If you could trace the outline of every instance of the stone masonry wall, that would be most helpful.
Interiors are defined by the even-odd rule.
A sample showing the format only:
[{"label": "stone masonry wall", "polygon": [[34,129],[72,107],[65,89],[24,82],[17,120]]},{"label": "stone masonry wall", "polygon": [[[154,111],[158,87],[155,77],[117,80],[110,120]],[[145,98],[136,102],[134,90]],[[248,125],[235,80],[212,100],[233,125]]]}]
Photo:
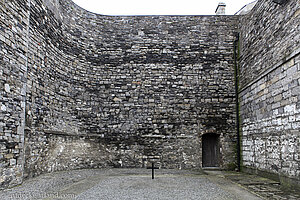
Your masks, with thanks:
[{"label": "stone masonry wall", "polygon": [[[26,86],[26,92],[7,98],[14,105],[21,105],[18,112],[11,111],[10,115],[0,112],[1,127],[7,127],[0,133],[3,138],[6,129],[17,135],[16,131],[4,117],[16,115],[11,121],[18,126],[26,119],[26,127],[19,127],[19,145],[12,149],[2,148],[5,156],[12,152],[15,159],[25,163],[18,168],[11,157],[5,157],[1,161],[4,177],[2,187],[20,182],[23,177],[31,177],[42,173],[68,169],[110,167],[146,167],[148,156],[158,156],[158,166],[165,168],[201,168],[201,138],[203,134],[215,133],[220,135],[220,167],[227,168],[234,166],[236,161],[235,146],[235,121],[233,41],[238,22],[238,16],[158,16],[114,17],[92,14],[80,8],[69,0],[32,0],[26,3],[22,0],[13,0],[12,6],[2,14],[5,18],[10,12],[18,18],[19,13],[27,11],[27,31],[22,38],[22,57],[15,60],[22,63],[22,58],[26,60],[26,70],[20,67],[23,71],[12,70],[1,64],[1,70],[11,81],[14,88],[18,85],[12,81],[20,81],[19,91]],[[15,42],[7,42],[6,51],[14,53]],[[14,37],[13,27],[19,27],[16,23],[11,29],[6,25],[5,33]],[[1,77],[1,96],[5,89],[6,79]],[[7,173],[8,168],[21,174]],[[29,7],[17,9],[25,3]],[[23,96],[23,104],[16,100]],[[24,110],[24,99],[26,95],[26,110]],[[7,2],[0,7],[6,9]]]},{"label": "stone masonry wall", "polygon": [[299,28],[299,0],[289,0],[287,4],[281,5],[275,3],[270,0],[264,0],[266,1],[259,0],[251,12],[251,13],[240,18],[240,29],[241,33],[240,44],[241,48],[240,59],[240,74],[242,78],[240,80],[240,87],[243,88],[250,82],[261,76],[266,71],[276,65],[283,62],[288,61],[289,56],[292,55],[299,46],[300,41]]},{"label": "stone masonry wall", "polygon": [[273,173],[279,175],[281,181],[287,177],[299,186],[300,168],[300,134],[299,130],[300,124],[300,57],[299,53],[300,31],[300,5],[299,1],[290,1],[283,5],[279,5],[275,4],[271,1],[259,1],[250,14],[241,19],[241,34],[240,81],[241,85],[240,92],[240,109],[242,136],[243,165],[249,169]]},{"label": "stone masonry wall", "polygon": [[24,136],[25,114],[25,100],[26,90],[27,68],[28,38],[29,14],[29,6],[28,1],[23,1],[1,0],[0,3],[0,188],[6,187],[9,185],[16,185],[21,183],[23,178],[24,158],[23,147],[24,149]]},{"label": "stone masonry wall", "polygon": [[0,189],[20,184],[24,177],[30,177],[42,173],[69,169],[111,167],[146,167],[148,155],[159,156],[158,165],[163,168],[200,168],[202,164],[201,145],[201,135],[215,133],[220,134],[220,166],[225,169],[235,165],[236,158],[233,50],[234,37],[239,21],[240,37],[240,93],[240,111],[242,135],[242,147],[243,165],[249,169],[277,174],[282,178],[288,177],[294,183],[299,184],[300,173],[299,169],[300,83],[299,28],[300,1],[289,0],[285,5],[278,5],[269,0],[259,0],[250,14],[241,17],[235,16],[157,16],[115,17],[98,15],[83,10],[69,0],[0,0],[0,177]]}]

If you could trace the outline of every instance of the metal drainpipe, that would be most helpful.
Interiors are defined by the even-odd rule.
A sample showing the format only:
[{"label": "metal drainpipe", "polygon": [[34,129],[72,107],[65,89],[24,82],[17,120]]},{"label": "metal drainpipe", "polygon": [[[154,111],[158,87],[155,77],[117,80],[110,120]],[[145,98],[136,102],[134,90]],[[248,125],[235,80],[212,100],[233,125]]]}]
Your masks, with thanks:
[{"label": "metal drainpipe", "polygon": [[236,137],[237,141],[237,170],[239,171],[241,170],[241,166],[240,159],[241,161],[240,143],[240,129],[239,112],[239,94],[238,81],[239,83],[238,76],[238,70],[237,55],[239,39],[239,33],[236,33],[236,39],[234,42],[234,58],[235,76],[235,94],[236,112],[236,129],[237,133]]}]

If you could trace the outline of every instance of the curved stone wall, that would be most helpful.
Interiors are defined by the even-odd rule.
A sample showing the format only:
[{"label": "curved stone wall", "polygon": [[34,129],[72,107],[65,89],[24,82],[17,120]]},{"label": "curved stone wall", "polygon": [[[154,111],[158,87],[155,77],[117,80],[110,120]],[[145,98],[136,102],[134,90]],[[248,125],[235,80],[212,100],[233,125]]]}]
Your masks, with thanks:
[{"label": "curved stone wall", "polygon": [[[27,19],[24,35],[27,40],[19,45],[24,48],[23,56],[26,62],[22,64],[16,57],[16,62],[24,68],[24,77],[18,77],[26,87],[24,94],[24,106],[26,97],[26,108],[20,109],[26,115],[20,120],[26,120],[25,132],[19,131],[20,137],[25,138],[17,141],[21,153],[17,154],[15,148],[9,150],[18,161],[9,165],[9,157],[2,160],[7,164],[4,169],[15,171],[19,167],[21,173],[16,180],[16,174],[3,175],[2,186],[18,184],[25,177],[30,177],[42,173],[68,169],[110,167],[145,167],[151,156],[158,157],[158,166],[164,168],[202,168],[202,152],[201,135],[215,133],[219,135],[219,164],[221,168],[231,168],[235,166],[236,159],[235,148],[235,123],[233,42],[238,20],[238,16],[157,16],[115,17],[98,15],[85,11],[69,0],[12,0],[13,4],[9,9],[15,17],[7,23]],[[24,5],[27,9],[23,17],[14,5]],[[14,44],[7,42],[7,49],[12,50]],[[2,4],[5,14],[8,14],[8,9]],[[6,79],[1,79],[1,83],[6,83]],[[7,28],[6,33],[12,32]],[[17,27],[18,23],[11,26]]]},{"label": "curved stone wall", "polygon": [[[29,131],[27,156],[25,168],[30,173],[35,173],[34,168],[42,163],[40,171],[51,171],[59,169],[68,169],[72,166],[77,167],[99,167],[103,166],[124,167],[144,167],[148,155],[160,156],[160,166],[168,168],[201,168],[201,142],[200,135],[206,132],[214,132],[222,135],[221,166],[234,165],[234,104],[232,43],[234,30],[236,26],[236,17],[165,16],[117,17],[101,16],[84,11],[69,1],[61,1],[52,7],[53,17],[51,12],[41,15],[43,8],[38,9],[39,2],[35,7],[37,15],[31,15],[31,29],[34,39],[38,35],[44,36],[40,41],[41,54],[38,62],[42,64],[40,71],[32,70],[32,79],[42,79],[37,85],[44,85],[54,93],[47,95],[40,89],[37,93],[28,91],[28,99],[36,99],[27,105],[31,115],[27,115]],[[89,149],[85,153],[78,155],[76,145]],[[37,146],[38,141],[49,143],[49,147]],[[67,143],[59,142],[56,135],[66,138]],[[62,158],[56,165],[48,158]],[[52,152],[53,148],[61,149],[62,153]],[[33,58],[31,65],[41,65]],[[90,149],[89,145],[96,146],[96,150]],[[95,137],[94,141],[85,137]],[[49,68],[54,69],[51,74]],[[38,40],[33,44],[39,44]]]},{"label": "curved stone wall", "polygon": [[242,132],[242,153],[243,169],[258,173],[266,173],[290,184],[299,185],[299,105],[300,72],[299,45],[299,1],[288,1],[280,6],[269,0],[260,0],[248,15],[242,16],[122,16],[115,17],[99,15],[88,12],[75,5],[71,0],[0,0],[0,171],[0,188],[17,185],[25,178],[48,172],[70,169],[112,167],[145,167],[151,157],[157,158],[157,165],[162,168],[201,168],[203,163],[202,148],[202,136],[206,134],[219,135],[216,151],[219,151],[219,166],[224,169],[234,169],[236,161],[234,66],[233,54],[234,50],[235,32],[240,31],[240,69],[239,80],[240,119]]}]

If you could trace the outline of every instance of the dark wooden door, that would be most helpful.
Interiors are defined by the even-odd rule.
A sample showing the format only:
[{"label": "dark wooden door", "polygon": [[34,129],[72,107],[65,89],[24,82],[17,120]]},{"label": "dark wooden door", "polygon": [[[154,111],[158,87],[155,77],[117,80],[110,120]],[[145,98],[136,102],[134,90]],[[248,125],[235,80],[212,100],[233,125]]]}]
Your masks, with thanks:
[{"label": "dark wooden door", "polygon": [[202,159],[203,167],[218,167],[219,165],[218,156],[219,155],[218,138],[219,136],[215,134],[207,134],[202,136]]}]

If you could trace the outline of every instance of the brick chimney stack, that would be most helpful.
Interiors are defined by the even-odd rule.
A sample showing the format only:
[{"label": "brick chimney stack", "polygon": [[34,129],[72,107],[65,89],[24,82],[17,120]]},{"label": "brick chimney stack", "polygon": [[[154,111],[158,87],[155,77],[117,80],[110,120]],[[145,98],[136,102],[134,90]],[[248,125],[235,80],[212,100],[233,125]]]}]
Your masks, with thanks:
[{"label": "brick chimney stack", "polygon": [[215,10],[216,15],[225,15],[225,10],[226,4],[221,2],[220,2],[217,7],[216,12]]}]

